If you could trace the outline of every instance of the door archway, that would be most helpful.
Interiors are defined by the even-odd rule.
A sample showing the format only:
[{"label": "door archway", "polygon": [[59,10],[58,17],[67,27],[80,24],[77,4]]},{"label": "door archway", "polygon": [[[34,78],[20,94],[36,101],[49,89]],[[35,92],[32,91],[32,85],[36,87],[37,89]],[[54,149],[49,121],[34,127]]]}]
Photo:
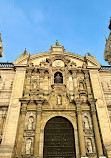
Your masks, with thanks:
[{"label": "door archway", "polygon": [[75,158],[76,156],[75,146],[74,131],[72,124],[71,125],[70,121],[63,117],[59,116],[58,116],[49,120],[46,125],[44,131],[44,143],[43,158]]}]

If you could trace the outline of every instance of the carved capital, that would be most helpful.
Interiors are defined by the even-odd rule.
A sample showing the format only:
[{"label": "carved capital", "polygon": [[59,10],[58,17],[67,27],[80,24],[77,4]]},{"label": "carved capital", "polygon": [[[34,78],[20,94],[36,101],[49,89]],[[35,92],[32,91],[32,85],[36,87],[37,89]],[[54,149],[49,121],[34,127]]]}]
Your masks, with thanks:
[{"label": "carved capital", "polygon": [[77,99],[74,99],[74,101],[76,105],[77,106],[82,104],[83,100],[84,99],[79,98],[75,98]]},{"label": "carved capital", "polygon": [[7,108],[3,108],[2,111],[2,117],[3,119],[7,116],[6,115]]},{"label": "carved capital", "polygon": [[85,77],[89,77],[89,71],[87,70],[83,70],[83,71],[85,75]]},{"label": "carved capital", "polygon": [[30,99],[26,98],[20,98],[19,101],[23,104],[28,104],[30,101]]},{"label": "carved capital", "polygon": [[40,74],[40,78],[43,78],[44,77],[44,73],[46,69],[39,69]]},{"label": "carved capital", "polygon": [[21,109],[21,114],[26,114],[27,108],[27,104],[22,104]]},{"label": "carved capital", "polygon": [[82,111],[81,107],[77,107],[76,112],[78,115],[82,115]]},{"label": "carved capital", "polygon": [[77,70],[71,70],[71,71],[73,75],[73,77],[77,77]]},{"label": "carved capital", "polygon": [[34,102],[38,105],[42,105],[45,101],[45,99],[40,97],[38,99],[34,99]]},{"label": "carved capital", "polygon": [[25,116],[27,109],[27,104],[29,103],[30,99],[25,98],[21,98],[18,100],[20,100],[22,104],[21,105],[21,114],[24,114]]},{"label": "carved capital", "polygon": [[42,107],[37,107],[37,114],[40,115],[41,115],[42,111]]},{"label": "carved capital", "polygon": [[88,98],[88,102],[92,105],[94,104],[95,106],[95,104],[97,100],[97,99],[92,98]]},{"label": "carved capital", "polygon": [[96,113],[96,109],[95,104],[97,100],[97,99],[90,98],[89,100],[88,98],[88,101],[90,104],[92,114],[95,114]]}]

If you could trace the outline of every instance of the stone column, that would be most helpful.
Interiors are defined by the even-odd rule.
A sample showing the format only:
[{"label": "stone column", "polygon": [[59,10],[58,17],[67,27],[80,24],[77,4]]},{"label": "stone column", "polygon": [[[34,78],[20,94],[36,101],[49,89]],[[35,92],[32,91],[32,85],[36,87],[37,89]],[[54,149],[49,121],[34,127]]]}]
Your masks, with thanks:
[{"label": "stone column", "polygon": [[91,100],[92,99],[90,99],[89,103],[90,101],[91,110],[93,125],[95,137],[97,148],[98,154],[99,156],[103,156],[103,152],[101,139],[98,125],[96,111],[95,104],[96,100]]},{"label": "stone column", "polygon": [[86,155],[85,143],[84,136],[83,128],[82,119],[82,112],[81,105],[82,101],[80,99],[76,99],[75,101],[77,110],[77,119],[78,123],[77,121],[78,125],[78,131],[79,139],[80,151],[80,155],[81,157],[85,157]]},{"label": "stone column", "polygon": [[28,104],[29,100],[21,99],[20,100],[22,104],[21,107],[20,117],[18,129],[19,130],[18,133],[17,141],[16,150],[16,156],[21,156],[21,152],[22,148],[23,137],[25,125],[25,121],[27,106],[27,102]]},{"label": "stone column", "polygon": [[41,119],[42,109],[42,105],[44,100],[40,99],[38,99],[37,101],[36,99],[37,107],[37,113],[36,126],[35,135],[35,139],[34,152],[34,158],[39,158],[39,148],[40,144],[39,146],[40,142],[40,133]]}]

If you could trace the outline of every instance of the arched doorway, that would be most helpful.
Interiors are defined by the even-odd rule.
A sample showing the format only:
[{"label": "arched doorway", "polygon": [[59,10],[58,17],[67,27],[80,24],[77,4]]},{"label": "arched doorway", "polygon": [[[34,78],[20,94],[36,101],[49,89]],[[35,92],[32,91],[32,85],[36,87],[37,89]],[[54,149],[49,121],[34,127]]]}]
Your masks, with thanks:
[{"label": "arched doorway", "polygon": [[72,124],[65,118],[63,117],[58,116],[53,118],[48,121],[45,127],[44,134],[44,146],[43,157],[46,158],[75,158],[76,153],[75,152],[75,147],[74,132]]}]

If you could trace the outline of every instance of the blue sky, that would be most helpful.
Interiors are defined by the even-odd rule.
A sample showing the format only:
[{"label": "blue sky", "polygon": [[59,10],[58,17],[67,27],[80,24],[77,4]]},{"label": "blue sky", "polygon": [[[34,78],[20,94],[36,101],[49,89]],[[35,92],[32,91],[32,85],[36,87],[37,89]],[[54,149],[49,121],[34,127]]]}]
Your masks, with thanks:
[{"label": "blue sky", "polygon": [[103,65],[109,65],[104,60],[105,38],[109,36],[109,31],[108,27],[111,14],[111,0],[51,0],[0,0],[0,30],[2,30],[2,36],[4,51],[4,57],[0,58],[0,62],[14,62],[19,56],[20,53],[21,55],[26,47],[28,52],[30,52],[30,55],[50,50],[50,44],[55,45],[56,40],[58,40],[60,45],[63,45],[68,52],[75,53],[84,56],[89,51],[93,57],[94,55],[98,61]]}]

